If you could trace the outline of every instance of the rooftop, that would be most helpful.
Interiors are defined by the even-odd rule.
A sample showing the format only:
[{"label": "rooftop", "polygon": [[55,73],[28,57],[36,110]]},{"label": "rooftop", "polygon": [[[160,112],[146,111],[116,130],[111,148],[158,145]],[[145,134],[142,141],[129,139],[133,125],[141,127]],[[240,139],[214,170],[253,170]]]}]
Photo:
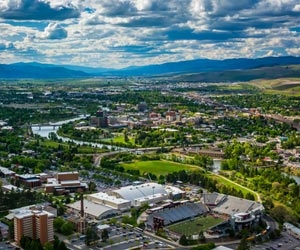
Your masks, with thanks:
[{"label": "rooftop", "polygon": [[[84,212],[97,218],[102,217],[100,216],[107,212],[116,212],[118,211],[110,207],[95,203],[88,200],[84,199]],[[78,201],[72,204],[68,204],[67,206],[73,209],[80,211],[81,209],[81,201]]]},{"label": "rooftop", "polygon": [[10,175],[15,173],[15,172],[8,169],[9,168],[1,167],[0,165],[0,172],[1,172],[6,175]]},{"label": "rooftop", "polygon": [[117,204],[121,204],[130,202],[130,201],[125,199],[114,197],[116,196],[112,196],[102,192],[98,192],[100,193],[96,193],[88,195],[88,197],[109,201],[111,201]]},{"label": "rooftop", "polygon": [[144,183],[146,184],[136,185],[132,185],[124,187],[121,188],[113,191],[115,193],[120,194],[118,195],[124,199],[132,201],[140,198],[158,194],[163,194],[167,195],[167,193],[164,187],[164,186],[161,185],[156,183]]},{"label": "rooftop", "polygon": [[255,201],[245,199],[232,196],[226,196],[226,199],[223,200],[219,202],[215,208],[213,208],[213,211],[220,213],[231,215],[231,216],[238,213],[246,213],[257,210],[262,210],[264,209],[263,205]]}]

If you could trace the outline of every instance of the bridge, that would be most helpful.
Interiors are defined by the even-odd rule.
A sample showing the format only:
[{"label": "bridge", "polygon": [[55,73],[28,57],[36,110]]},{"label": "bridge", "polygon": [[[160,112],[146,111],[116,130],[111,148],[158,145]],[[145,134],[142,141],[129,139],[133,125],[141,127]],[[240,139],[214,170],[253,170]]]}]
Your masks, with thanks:
[{"label": "bridge", "polygon": [[61,126],[61,124],[57,124],[53,123],[49,122],[51,123],[37,124],[31,124],[30,127],[38,127],[39,129],[40,130],[45,127],[52,127],[53,129],[54,130],[59,127]]}]

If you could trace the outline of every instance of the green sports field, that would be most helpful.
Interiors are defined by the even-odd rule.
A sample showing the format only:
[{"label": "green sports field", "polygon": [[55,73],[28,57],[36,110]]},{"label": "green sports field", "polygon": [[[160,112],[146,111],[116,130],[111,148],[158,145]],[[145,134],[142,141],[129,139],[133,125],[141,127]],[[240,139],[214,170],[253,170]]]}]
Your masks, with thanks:
[{"label": "green sports field", "polygon": [[152,173],[158,176],[161,175],[166,175],[169,173],[176,172],[181,170],[190,171],[199,170],[200,168],[199,167],[185,164],[175,163],[177,162],[165,161],[156,160],[154,161],[139,161],[132,163],[126,164],[128,163],[123,163],[122,165],[125,169],[126,170],[139,170],[141,174],[148,173]]},{"label": "green sports field", "polygon": [[200,230],[204,232],[210,228],[224,221],[222,218],[215,218],[211,216],[207,216],[205,217],[197,217],[190,220],[188,220],[171,225],[166,228],[170,230],[170,231],[183,235],[183,234],[187,236],[199,234]]}]

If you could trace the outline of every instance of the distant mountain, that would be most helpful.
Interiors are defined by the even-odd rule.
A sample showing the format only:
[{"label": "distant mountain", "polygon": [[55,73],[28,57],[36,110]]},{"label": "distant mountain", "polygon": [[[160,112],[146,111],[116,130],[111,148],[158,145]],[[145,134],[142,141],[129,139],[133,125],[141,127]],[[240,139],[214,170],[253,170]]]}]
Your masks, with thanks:
[{"label": "distant mountain", "polygon": [[65,68],[72,70],[85,72],[86,73],[94,75],[100,75],[106,72],[112,71],[113,73],[115,70],[116,69],[108,68],[103,68],[87,67],[83,66],[67,65],[60,65],[63,66]]},{"label": "distant mountain", "polygon": [[187,61],[164,63],[165,64],[144,66],[132,69],[130,68],[126,68],[118,71],[118,75],[131,76],[142,76],[161,75],[165,74],[169,75],[180,74],[193,73],[212,72],[216,72],[232,70],[242,70],[263,67],[268,66],[283,65],[300,64],[300,57],[293,57],[289,56],[287,57],[269,57],[253,59],[243,59],[245,58],[237,59],[215,60],[204,59],[200,59]]},{"label": "distant mountain", "polygon": [[[243,58],[239,59],[214,60],[206,59],[200,59],[187,61],[173,62],[155,65],[141,66],[133,66],[121,69],[114,69],[96,68],[71,65],[58,65],[34,63],[17,63],[8,65],[6,64],[0,64],[0,78],[34,78],[38,79],[57,78],[80,78],[97,77],[116,76],[123,77],[142,76],[146,77],[157,76],[191,75],[190,79],[205,79],[204,75],[209,75],[209,78],[215,81],[221,80],[220,77],[225,74],[229,82],[230,80],[230,75],[234,75],[234,80],[245,79],[253,79],[265,76],[266,77],[271,77],[272,69],[284,65],[300,65],[300,57],[294,57],[288,56],[286,57],[269,57],[253,59],[247,59]],[[297,72],[286,71],[282,66],[280,72],[284,75],[297,75]],[[258,70],[267,67],[269,74],[264,74],[264,70]],[[249,73],[236,73],[239,71],[245,71]],[[195,77],[195,73],[203,76],[201,77]],[[256,70],[258,73],[257,77],[255,74]],[[250,77],[246,75],[250,73]]]},{"label": "distant mountain", "polygon": [[168,79],[176,82],[180,81],[193,82],[244,82],[253,80],[258,79],[267,79],[290,78],[300,78],[300,64],[298,65],[282,65],[266,66],[255,68],[239,70],[213,71],[215,72],[188,73],[188,74],[175,75]]},{"label": "distant mountain", "polygon": [[25,78],[43,79],[66,78],[82,78],[91,76],[87,73],[82,71],[68,69],[64,67],[56,65],[47,64],[31,63],[17,63],[8,65],[4,64],[0,64],[0,78],[18,79]]}]

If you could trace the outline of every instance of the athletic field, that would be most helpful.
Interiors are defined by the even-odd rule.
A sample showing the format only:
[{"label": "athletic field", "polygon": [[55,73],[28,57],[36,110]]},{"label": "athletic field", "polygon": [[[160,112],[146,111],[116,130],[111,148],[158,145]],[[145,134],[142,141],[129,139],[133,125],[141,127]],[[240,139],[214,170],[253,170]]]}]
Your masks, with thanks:
[{"label": "athletic field", "polygon": [[192,235],[197,235],[201,231],[205,232],[205,231],[214,226],[224,221],[225,220],[221,218],[217,218],[210,216],[205,216],[207,217],[200,216],[202,217],[198,217],[188,220],[167,226],[167,230],[168,229],[173,232],[183,235],[183,234],[187,236]]},{"label": "athletic field", "polygon": [[168,173],[177,172],[181,170],[190,171],[199,170],[200,168],[196,166],[192,165],[183,164],[169,161],[152,160],[154,161],[137,161],[133,163],[125,163],[121,164],[125,169],[126,170],[139,170],[142,176],[145,173],[152,173],[158,176],[161,175],[167,175]]}]

